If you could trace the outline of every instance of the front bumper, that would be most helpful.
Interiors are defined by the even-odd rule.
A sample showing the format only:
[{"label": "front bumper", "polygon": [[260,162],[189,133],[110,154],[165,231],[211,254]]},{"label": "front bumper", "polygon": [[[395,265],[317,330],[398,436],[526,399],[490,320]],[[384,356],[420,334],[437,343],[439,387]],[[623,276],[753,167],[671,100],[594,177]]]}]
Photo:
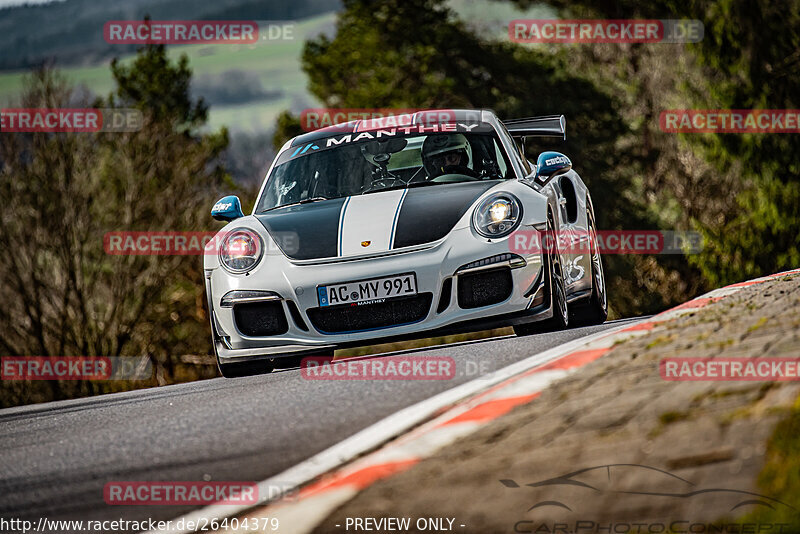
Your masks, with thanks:
[{"label": "front bumper", "polygon": [[[501,267],[509,270],[512,282],[510,296],[499,303],[467,309],[460,307],[457,297],[458,279],[468,273],[459,269],[478,260],[509,254],[508,239],[493,240],[477,239],[468,226],[454,231],[440,242],[363,258],[293,262],[281,255],[268,255],[249,275],[232,275],[219,267],[206,271],[206,289],[212,314],[212,326],[215,348],[222,363],[267,357],[275,358],[378,342],[390,339],[417,338],[449,331],[475,330],[550,317],[549,299],[545,299],[541,256],[536,254],[502,264],[470,266],[469,272]],[[315,327],[308,310],[319,307],[316,286],[394,275],[408,272],[415,272],[418,294],[431,293],[431,305],[423,318],[412,323],[345,333],[324,333]],[[242,333],[230,302],[220,302],[232,291],[269,291],[271,299],[280,304],[287,320],[285,333],[269,336],[249,336]],[[441,308],[442,291],[447,279],[452,279],[450,303]]]}]

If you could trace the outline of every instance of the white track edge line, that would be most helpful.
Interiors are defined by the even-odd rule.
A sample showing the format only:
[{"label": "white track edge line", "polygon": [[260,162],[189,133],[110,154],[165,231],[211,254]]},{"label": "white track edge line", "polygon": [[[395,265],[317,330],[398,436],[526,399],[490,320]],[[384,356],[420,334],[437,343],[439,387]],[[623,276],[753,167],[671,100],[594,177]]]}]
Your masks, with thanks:
[{"label": "white track edge line", "polygon": [[[645,318],[572,340],[509,365],[490,374],[470,381],[440,393],[394,413],[306,460],[276,475],[258,483],[259,495],[263,493],[269,495],[269,488],[280,487],[288,492],[297,489],[302,485],[349,462],[389,441],[423,422],[440,410],[516,375],[565,355],[596,340],[649,320]],[[256,507],[268,504],[270,499],[255,504],[241,505],[210,505],[174,519],[173,524],[183,520],[183,525],[190,521],[196,523],[233,516]],[[175,528],[167,532],[188,534],[196,531]],[[157,534],[153,531],[147,534]]]}]

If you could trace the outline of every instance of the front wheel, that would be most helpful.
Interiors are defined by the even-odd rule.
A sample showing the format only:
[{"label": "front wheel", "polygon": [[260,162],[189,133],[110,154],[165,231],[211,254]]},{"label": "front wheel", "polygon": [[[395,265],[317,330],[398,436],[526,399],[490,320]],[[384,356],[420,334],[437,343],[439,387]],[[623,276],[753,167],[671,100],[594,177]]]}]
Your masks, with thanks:
[{"label": "front wheel", "polygon": [[516,336],[522,336],[565,329],[569,323],[569,312],[566,297],[566,293],[560,259],[555,243],[557,242],[554,237],[552,218],[548,216],[548,233],[551,237],[548,253],[545,257],[545,263],[546,273],[549,277],[549,291],[551,298],[551,305],[553,314],[552,318],[543,321],[518,325],[513,326]]},{"label": "front wheel", "polygon": [[572,320],[575,325],[591,325],[602,324],[607,318],[608,313],[607,290],[602,263],[602,259],[597,246],[596,226],[590,211],[586,216],[589,224],[591,259],[592,292],[588,302],[574,306],[572,314]]}]

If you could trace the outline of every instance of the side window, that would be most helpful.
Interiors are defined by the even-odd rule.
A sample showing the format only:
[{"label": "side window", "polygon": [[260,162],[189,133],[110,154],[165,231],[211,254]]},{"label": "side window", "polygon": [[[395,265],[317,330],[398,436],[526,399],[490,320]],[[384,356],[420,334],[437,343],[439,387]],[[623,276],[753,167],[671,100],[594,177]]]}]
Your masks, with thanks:
[{"label": "side window", "polygon": [[521,169],[524,175],[531,174],[532,170],[527,160],[522,153],[519,146],[511,136],[506,128],[501,121],[498,120],[499,130],[500,135],[509,147],[511,158],[515,155],[522,169]]},{"label": "side window", "polygon": [[506,178],[510,178],[508,171],[508,166],[505,159],[503,155],[497,139],[494,139],[495,159],[497,163],[502,176]]},{"label": "side window", "polygon": [[415,137],[413,138],[408,138],[406,147],[402,151],[392,154],[387,166],[388,170],[392,170],[412,168],[418,168],[422,166],[421,148],[425,137]]},{"label": "side window", "polygon": [[567,219],[569,223],[576,223],[578,214],[577,195],[574,185],[570,179],[566,176],[563,176],[560,181],[560,184],[563,196],[566,201],[565,209],[566,208]]},{"label": "side window", "polygon": [[515,143],[517,145],[522,165],[525,170],[526,175],[532,172],[530,165],[525,155],[524,144],[524,138],[519,140],[519,144]]}]

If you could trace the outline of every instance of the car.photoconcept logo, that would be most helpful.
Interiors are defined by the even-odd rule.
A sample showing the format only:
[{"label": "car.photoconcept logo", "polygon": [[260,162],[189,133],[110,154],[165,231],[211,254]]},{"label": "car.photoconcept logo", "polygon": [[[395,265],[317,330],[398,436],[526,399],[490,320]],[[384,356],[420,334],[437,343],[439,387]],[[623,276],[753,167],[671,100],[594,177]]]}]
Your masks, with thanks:
[{"label": "car.photoconcept logo", "polygon": [[[613,530],[635,525],[647,525],[641,532],[686,532],[687,526],[703,525],[706,530],[689,530],[689,532],[735,532],[725,528],[741,526],[734,519],[722,519],[736,514],[743,515],[754,510],[763,508],[777,510],[781,508],[796,511],[795,507],[772,497],[750,491],[718,486],[704,487],[660,468],[637,464],[610,464],[590,467],[554,477],[521,484],[512,479],[501,479],[500,483],[508,489],[544,489],[546,494],[538,493],[524,512],[525,517],[514,524],[514,532],[544,532],[557,527],[566,532],[602,532],[611,525],[613,532],[629,530]],[[677,510],[677,502],[688,500],[702,501],[693,508],[703,510],[703,518],[682,517],[689,513],[677,512],[667,521],[644,517],[628,517],[634,514],[649,514],[648,510]],[[613,510],[626,510],[625,517],[615,517]],[[775,523],[773,532],[778,532],[780,525]],[[593,517],[592,510],[596,514],[604,517]]]}]

